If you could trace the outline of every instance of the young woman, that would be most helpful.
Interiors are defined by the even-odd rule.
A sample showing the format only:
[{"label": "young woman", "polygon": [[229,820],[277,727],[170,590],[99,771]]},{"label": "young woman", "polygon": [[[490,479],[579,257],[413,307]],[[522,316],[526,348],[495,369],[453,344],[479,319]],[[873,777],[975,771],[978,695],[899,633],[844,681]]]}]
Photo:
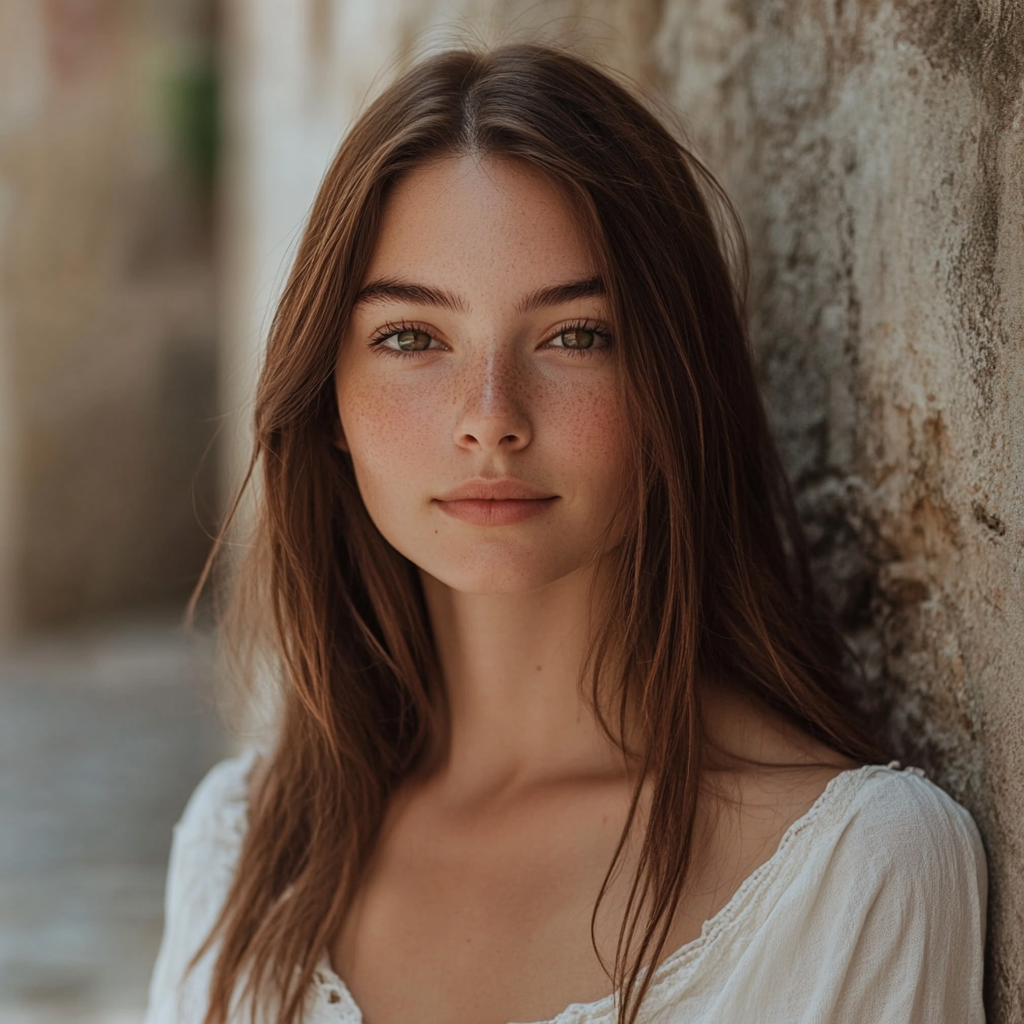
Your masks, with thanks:
[{"label": "young woman", "polygon": [[754,380],[739,279],[730,273],[728,204],[706,171],[645,108],[603,72],[561,51],[518,45],[483,54],[452,52],[423,61],[373,104],[350,132],[323,184],[271,331],[255,412],[260,518],[236,591],[236,620],[270,651],[281,683],[280,725],[274,749],[221,764],[197,790],[176,833],[169,880],[166,935],[152,984],[149,1024],[503,1024],[514,1021],[722,1024],[976,1024],[980,1021],[985,882],[984,853],[969,815],[918,772],[883,766],[839,680],[839,646],[814,602],[792,513]]}]

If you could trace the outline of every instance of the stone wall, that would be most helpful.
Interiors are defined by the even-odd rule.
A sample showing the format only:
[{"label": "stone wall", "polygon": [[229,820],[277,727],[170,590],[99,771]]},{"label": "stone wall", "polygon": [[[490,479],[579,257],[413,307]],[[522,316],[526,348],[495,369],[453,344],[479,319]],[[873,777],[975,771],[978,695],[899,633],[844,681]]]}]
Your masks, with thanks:
[{"label": "stone wall", "polygon": [[288,250],[336,141],[380,74],[454,38],[495,39],[534,33],[582,45],[630,75],[680,116],[695,147],[724,182],[743,215],[752,246],[754,334],[768,402],[813,544],[819,574],[867,668],[866,705],[880,716],[904,758],[921,766],[973,811],[985,837],[992,869],[988,997],[993,1024],[1024,1022],[1024,191],[1024,7],[999,0],[630,0],[455,5],[411,0],[385,5],[359,0],[308,0],[290,21],[275,0],[239,1],[231,9],[234,163],[240,174],[229,241],[232,317],[225,355],[239,408]]}]

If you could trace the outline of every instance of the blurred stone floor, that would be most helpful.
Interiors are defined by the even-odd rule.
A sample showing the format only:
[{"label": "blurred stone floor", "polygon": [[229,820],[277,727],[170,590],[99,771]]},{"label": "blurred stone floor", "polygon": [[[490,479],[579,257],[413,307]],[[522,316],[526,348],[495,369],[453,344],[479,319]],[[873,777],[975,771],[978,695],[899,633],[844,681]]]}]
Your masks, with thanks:
[{"label": "blurred stone floor", "polygon": [[226,746],[213,702],[211,644],[203,637],[188,638],[175,624],[138,622],[117,627],[39,638],[0,654],[0,1024],[134,1024],[142,1019],[149,975],[161,936],[164,875],[172,828],[190,793],[207,768],[225,754]]}]

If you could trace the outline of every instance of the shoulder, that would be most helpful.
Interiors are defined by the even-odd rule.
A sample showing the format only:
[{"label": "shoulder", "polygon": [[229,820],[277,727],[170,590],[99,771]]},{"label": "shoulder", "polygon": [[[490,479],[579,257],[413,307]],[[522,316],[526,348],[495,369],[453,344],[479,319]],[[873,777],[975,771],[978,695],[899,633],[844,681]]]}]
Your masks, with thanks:
[{"label": "shoulder", "polygon": [[970,813],[918,770],[871,766],[839,775],[831,784],[836,790],[821,823],[822,834],[809,845],[818,848],[818,885],[810,887],[816,899],[808,912],[822,943],[830,936],[833,954],[850,969],[846,981],[849,991],[860,991],[865,1007],[883,993],[897,993],[901,999],[923,1000],[934,1009],[933,1019],[979,1020],[988,873],[981,839]]},{"label": "shoulder", "polygon": [[737,973],[735,991],[743,1008],[730,1019],[750,1019],[748,1001],[757,1001],[762,1021],[829,1021],[833,1024],[860,1024],[865,1021],[902,1021],[913,1024],[947,1021],[983,1024],[982,984],[987,877],[982,842],[969,812],[915,769],[899,770],[892,766],[869,766],[837,774],[809,813],[786,834],[776,861],[777,882],[762,889],[763,902],[756,926],[740,937],[746,959],[758,962],[757,982],[744,987]]},{"label": "shoulder", "polygon": [[987,893],[987,868],[981,837],[970,813],[917,769],[871,765],[838,773],[808,812],[791,826],[763,872],[776,883],[760,886],[766,904],[784,920],[814,921],[814,928],[830,934],[841,920],[852,941],[859,927],[888,917],[897,931],[941,930],[970,921],[970,932],[983,934]]},{"label": "shoulder", "polygon": [[258,751],[250,750],[237,757],[222,761],[210,770],[193,792],[175,829],[175,846],[199,845],[213,848],[234,849],[244,836],[247,825],[249,779],[258,758]]},{"label": "shoulder", "polygon": [[208,931],[212,926],[230,887],[248,826],[248,782],[258,756],[254,749],[239,756],[222,762],[211,769],[194,791],[174,831],[166,894],[166,926],[169,933],[175,924]]},{"label": "shoulder", "polygon": [[848,773],[846,800],[838,800],[840,812],[831,824],[834,845],[816,914],[821,915],[815,948],[829,949],[830,971],[843,982],[835,997],[835,1021],[896,1020],[919,1022],[954,1020],[979,1024],[983,1021],[982,984],[988,872],[981,839],[970,813],[917,770],[875,766]]},{"label": "shoulder", "polygon": [[205,987],[209,981],[213,957],[209,952],[192,968],[192,960],[208,938],[218,918],[231,885],[248,825],[248,782],[258,756],[255,750],[222,762],[211,769],[193,793],[174,832],[165,897],[165,921],[163,938],[151,982],[147,1024],[197,1024],[205,1017]]},{"label": "shoulder", "polygon": [[972,882],[985,891],[985,857],[981,837],[970,813],[916,768],[900,770],[894,765],[866,767],[838,776],[832,785],[839,789],[831,827],[838,830],[836,854],[844,861],[852,855],[861,867],[882,877],[902,878],[908,886]]}]

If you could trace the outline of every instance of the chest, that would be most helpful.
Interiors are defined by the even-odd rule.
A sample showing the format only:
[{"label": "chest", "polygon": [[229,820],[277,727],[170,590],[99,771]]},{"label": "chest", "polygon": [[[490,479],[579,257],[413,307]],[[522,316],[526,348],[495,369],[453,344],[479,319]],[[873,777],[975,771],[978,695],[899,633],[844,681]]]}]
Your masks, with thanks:
[{"label": "chest", "polygon": [[[606,967],[611,965],[636,864],[637,848],[628,847],[594,918],[594,911],[623,826],[628,802],[621,794],[545,808],[543,800],[521,813],[484,815],[471,822],[443,822],[443,816],[410,814],[391,824],[345,928],[332,947],[332,962],[362,1010],[366,1024],[446,1024],[454,1020],[470,1024],[505,1024],[509,1021],[547,1021],[573,1003],[588,1003],[606,997],[614,988]],[[727,840],[713,843],[695,863],[688,892],[674,920],[665,953],[699,936],[703,923],[727,901],[750,868],[750,857],[736,857],[741,847]],[[719,845],[733,853],[723,858]]]},{"label": "chest", "polygon": [[[454,811],[427,798],[403,805],[388,823],[371,870],[333,951],[333,962],[362,1009],[367,1024],[395,1024],[414,1019],[420,1024],[460,1021],[469,1024],[506,1024],[507,1020],[534,1021],[549,1019],[571,1002],[588,1002],[605,996],[613,988],[594,951],[591,939],[591,918],[628,809],[628,792],[592,789],[571,794],[539,793],[532,799]],[[612,904],[622,899],[616,890],[598,920],[599,940],[607,946],[614,914]]]}]

